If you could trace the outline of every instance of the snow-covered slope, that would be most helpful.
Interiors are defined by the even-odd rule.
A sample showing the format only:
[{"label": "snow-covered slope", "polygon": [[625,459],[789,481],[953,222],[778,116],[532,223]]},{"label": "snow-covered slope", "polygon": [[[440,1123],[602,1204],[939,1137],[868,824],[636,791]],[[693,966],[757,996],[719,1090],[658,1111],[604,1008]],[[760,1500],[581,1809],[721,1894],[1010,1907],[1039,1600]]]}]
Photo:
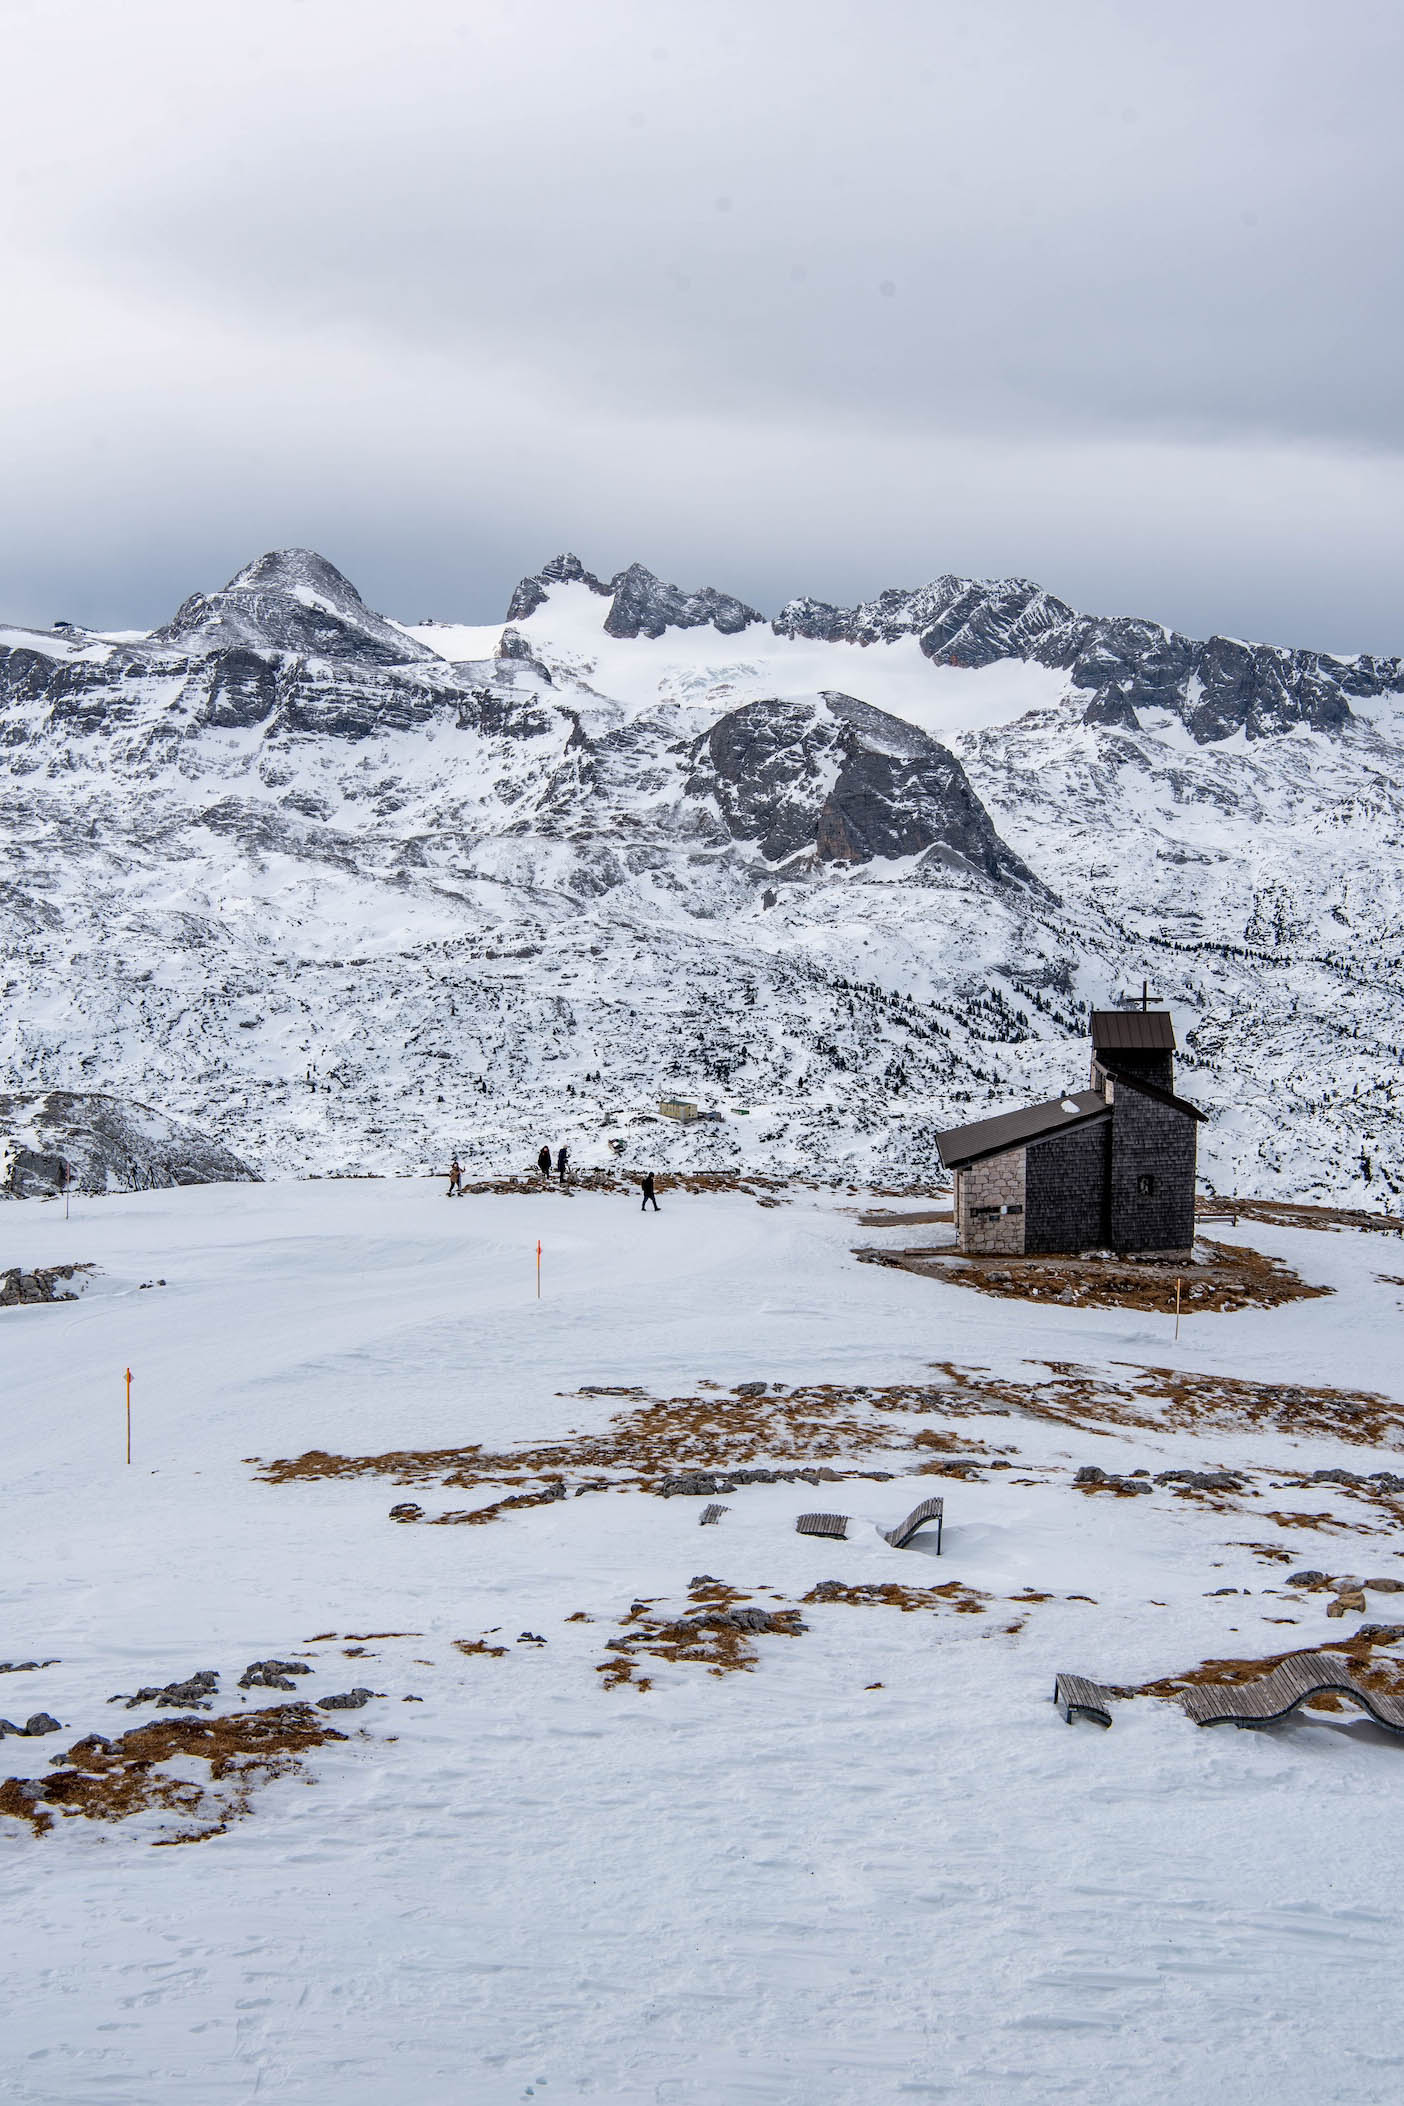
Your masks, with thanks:
[{"label": "snow-covered slope", "polygon": [[[908,1243],[911,1227],[859,1228],[848,1196],[802,1194],[764,1211],[743,1194],[666,1195],[657,1217],[603,1193],[467,1199],[414,1182],[226,1185],[0,1210],[1,1263],[98,1267],[81,1301],[0,1311],[7,1432],[0,1712],[19,1723],[44,1710],[63,1730],[0,1744],[0,1776],[54,1793],[47,1834],[1,1810],[0,2012],[8,2106],[543,2106],[855,2106],[946,2097],[967,2106],[1042,2106],[1083,2096],[1134,2106],[1383,2106],[1402,2052],[1396,1814],[1404,1800],[1404,1749],[1350,1706],[1257,1732],[1197,1728],[1165,1697],[1117,1702],[1112,1731],[1063,1724],[1049,1699],[1060,1670],[1122,1685],[1344,1640],[1399,1618],[1399,1503],[1377,1489],[1402,1469],[1395,1240],[1245,1225],[1242,1234],[1334,1293],[1276,1309],[1168,1317],[1004,1301],[853,1260],[853,1242]],[[215,1718],[374,1690],[297,1769],[213,1778],[197,1754],[167,1766],[187,1796],[109,1821],[75,1813],[54,1760],[93,1733],[112,1739],[189,1707],[110,1700],[216,1673]],[[804,1624],[747,1639],[740,1671],[715,1675],[696,1639],[681,1659],[631,1651],[666,1617],[698,1621],[716,1596]],[[704,1500],[645,1489],[658,1453],[698,1466],[837,1472],[839,1480],[738,1483],[717,1525],[698,1527]],[[1300,1410],[1323,1384],[1392,1399],[1380,1431]],[[384,1456],[383,1473],[266,1480],[249,1460]],[[945,1532],[896,1551],[879,1535],[932,1491],[945,1496]],[[1372,1582],[1363,1615],[1289,1581],[1304,1567]],[[1080,1490],[1084,1463],[1162,1480],[1135,1499]],[[303,1669],[291,1690],[238,1686],[248,1664],[273,1657]],[[846,1541],[799,1536],[796,1516],[817,1506],[851,1516]],[[1164,1473],[1225,1471],[1241,1490],[1192,1495]],[[133,1368],[133,1464],[124,1462],[123,1368]],[[547,1468],[579,1496],[532,1501]],[[535,1240],[545,1242],[545,1295],[534,1298]]]},{"label": "snow-covered slope", "polygon": [[[1403,681],[1399,663],[1185,638],[1145,621],[1081,616],[1027,582],[944,579],[849,610],[796,600],[772,622],[722,591],[679,591],[636,565],[605,582],[564,556],[518,586],[502,627],[388,622],[322,557],[296,550],[267,554],[147,637],[0,633],[0,761],[6,772],[0,908],[5,988],[0,1085],[113,1090],[192,1119],[266,1170],[387,1170],[446,1160],[514,1167],[550,1135],[588,1162],[622,1139],[628,1160],[801,1164],[821,1175],[929,1178],[940,1126],[1082,1079],[1086,1009],[1149,982],[1178,1016],[1182,1086],[1212,1112],[1201,1161],[1217,1187],[1391,1199],[1404,1182],[1400,1132]],[[681,1092],[726,1113],[722,1123],[683,1131],[652,1118],[656,1097]]]}]

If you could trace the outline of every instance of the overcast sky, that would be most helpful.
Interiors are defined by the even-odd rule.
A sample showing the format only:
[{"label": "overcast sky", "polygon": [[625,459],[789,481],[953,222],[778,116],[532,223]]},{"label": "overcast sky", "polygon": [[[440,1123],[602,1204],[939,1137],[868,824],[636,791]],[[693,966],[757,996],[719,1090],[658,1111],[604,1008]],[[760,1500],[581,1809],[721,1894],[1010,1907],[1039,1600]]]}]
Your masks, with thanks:
[{"label": "overcast sky", "polygon": [[798,591],[846,601],[949,571],[1033,576],[1080,607],[1325,648],[1404,650],[1400,355],[1404,12],[1395,0],[977,0],[239,0],[0,0],[6,74],[0,417],[0,614],[145,627],[272,545],[317,546],[380,608],[404,617],[498,618],[515,577],[568,546],[605,575],[635,558],[683,585],[720,585],[769,611]]}]

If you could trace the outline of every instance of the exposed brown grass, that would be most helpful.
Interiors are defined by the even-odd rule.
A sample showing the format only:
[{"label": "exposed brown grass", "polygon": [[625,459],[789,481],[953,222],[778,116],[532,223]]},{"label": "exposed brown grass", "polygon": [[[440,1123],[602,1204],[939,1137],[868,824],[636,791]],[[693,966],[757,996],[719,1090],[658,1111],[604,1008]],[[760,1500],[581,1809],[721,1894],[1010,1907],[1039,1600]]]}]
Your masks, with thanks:
[{"label": "exposed brown grass", "polygon": [[1386,1532],[1366,1523],[1344,1519],[1330,1512],[1285,1512],[1269,1510],[1264,1516],[1286,1530],[1310,1530],[1329,1533],[1371,1535]]},{"label": "exposed brown grass", "polygon": [[[893,1419],[902,1414],[965,1413],[980,1408],[956,1386],[817,1384],[748,1396],[715,1389],[667,1399],[650,1398],[633,1389],[592,1388],[579,1394],[620,1396],[633,1404],[597,1432],[575,1434],[535,1447],[494,1450],[475,1444],[428,1451],[396,1450],[354,1457],[319,1451],[261,1463],[261,1480],[275,1484],[313,1478],[378,1476],[400,1484],[438,1483],[463,1489],[535,1479],[541,1488],[482,1508],[438,1517],[442,1523],[479,1524],[512,1507],[545,1503],[564,1494],[563,1475],[585,1476],[584,1489],[608,1489],[621,1483],[652,1491],[670,1476],[698,1470],[724,1472],[754,1465],[812,1471],[811,1483],[880,1473],[830,1467],[836,1460],[881,1452],[955,1446],[955,1435],[927,1430],[908,1441]],[[967,1452],[984,1452],[982,1442],[967,1437],[959,1444]]]},{"label": "exposed brown grass", "polygon": [[1183,1264],[1058,1256],[968,1256],[944,1247],[900,1250],[860,1249],[854,1253],[863,1262],[882,1264],[1007,1299],[1052,1301],[1065,1306],[1127,1308],[1174,1316],[1178,1283],[1183,1314],[1275,1307],[1288,1302],[1327,1295],[1334,1290],[1305,1282],[1282,1261],[1244,1246],[1200,1240],[1196,1246],[1208,1259]]},{"label": "exposed brown grass", "polygon": [[[113,1822],[156,1809],[197,1824],[153,1839],[160,1845],[199,1841],[224,1831],[231,1821],[248,1813],[254,1788],[301,1769],[301,1756],[326,1742],[347,1740],[309,1704],[295,1703],[223,1716],[161,1718],[112,1740],[89,1734],[68,1748],[63,1764],[40,1780],[7,1779],[0,1787],[0,1811],[27,1821],[41,1835],[53,1826],[54,1814]],[[209,1765],[209,1783],[168,1774],[160,1766],[191,1756]]]},{"label": "exposed brown grass", "polygon": [[[1218,1658],[1202,1661],[1199,1665],[1117,1693],[1129,1695],[1173,1696],[1189,1686],[1234,1686],[1258,1680],[1305,1649],[1297,1647],[1259,1658]],[[1370,1639],[1352,1638],[1322,1642],[1304,1650],[1342,1655],[1353,1677],[1364,1686],[1391,1695],[1404,1694],[1404,1664],[1386,1656],[1376,1659]]]},{"label": "exposed brown grass", "polygon": [[607,1690],[627,1684],[643,1692],[653,1687],[653,1678],[638,1671],[641,1662],[650,1658],[669,1664],[696,1663],[713,1676],[753,1671],[759,1657],[755,1640],[763,1636],[799,1637],[806,1629],[796,1608],[770,1610],[766,1628],[758,1633],[732,1621],[728,1611],[734,1606],[749,1603],[750,1597],[722,1582],[705,1578],[694,1582],[688,1592],[689,1614],[654,1614],[653,1602],[635,1602],[621,1623],[622,1636],[605,1642],[612,1657],[595,1668]]},{"label": "exposed brown grass", "polygon": [[1239,1541],[1228,1546],[1246,1548],[1262,1562],[1274,1564],[1295,1563],[1294,1553],[1280,1545],[1247,1541]]},{"label": "exposed brown grass", "polygon": [[507,1646],[491,1646],[484,1638],[471,1641],[461,1639],[452,1641],[456,1650],[468,1656],[504,1657],[508,1650]]},{"label": "exposed brown grass", "polygon": [[1261,1383],[1161,1367],[1129,1367],[1122,1376],[1072,1363],[1052,1361],[1047,1379],[1036,1383],[1014,1381],[947,1362],[937,1364],[951,1382],[941,1409],[956,1412],[961,1396],[970,1400],[967,1408],[990,1410],[995,1405],[1087,1431],[1110,1427],[1181,1431],[1274,1429],[1293,1434],[1319,1434],[1362,1445],[1404,1447],[1404,1409],[1384,1395],[1319,1386]]},{"label": "exposed brown grass", "polygon": [[989,1597],[957,1581],[930,1588],[916,1588],[893,1582],[848,1583],[826,1581],[817,1583],[802,1599],[805,1604],[838,1603],[867,1606],[876,1605],[895,1607],[905,1613],[951,1609],[960,1614],[982,1614]]},{"label": "exposed brown grass", "polygon": [[897,1212],[880,1210],[872,1210],[859,1213],[858,1218],[859,1226],[867,1228],[890,1228],[944,1224],[953,1223],[953,1212],[948,1208],[944,1211]]},{"label": "exposed brown grass", "polygon": [[1196,1217],[1201,1220],[1250,1219],[1273,1225],[1324,1230],[1352,1229],[1400,1236],[1404,1231],[1400,1217],[1363,1210],[1302,1203],[1218,1197],[1197,1202]]}]

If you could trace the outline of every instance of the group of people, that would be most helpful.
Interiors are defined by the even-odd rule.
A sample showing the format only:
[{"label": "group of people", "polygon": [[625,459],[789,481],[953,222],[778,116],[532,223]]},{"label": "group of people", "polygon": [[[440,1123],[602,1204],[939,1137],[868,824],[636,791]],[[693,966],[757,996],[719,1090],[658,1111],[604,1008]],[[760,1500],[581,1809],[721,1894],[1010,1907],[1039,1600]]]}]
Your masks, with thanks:
[{"label": "group of people", "polygon": [[[462,1196],[464,1192],[462,1167],[455,1153],[450,1165],[447,1196]],[[655,1212],[659,1211],[653,1172],[649,1171],[643,1176],[641,1210],[647,1210],[651,1204]],[[544,1143],[537,1157],[537,1168],[543,1180],[549,1181],[553,1168],[552,1150]],[[561,1144],[554,1158],[555,1172],[562,1183],[566,1182],[569,1165],[569,1152],[567,1146]]]}]

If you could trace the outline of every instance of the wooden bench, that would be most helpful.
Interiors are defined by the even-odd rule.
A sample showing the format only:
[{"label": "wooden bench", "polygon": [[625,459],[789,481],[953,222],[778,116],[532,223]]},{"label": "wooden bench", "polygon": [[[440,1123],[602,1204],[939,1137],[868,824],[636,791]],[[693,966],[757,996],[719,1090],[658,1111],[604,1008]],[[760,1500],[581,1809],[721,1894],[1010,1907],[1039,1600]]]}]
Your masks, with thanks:
[{"label": "wooden bench", "polygon": [[703,1510],[699,1517],[699,1525],[714,1525],[729,1508],[726,1504],[709,1503]]},{"label": "wooden bench", "polygon": [[1233,1685],[1193,1685],[1179,1692],[1179,1700],[1190,1718],[1201,1726],[1229,1723],[1248,1728],[1267,1725],[1283,1718],[1316,1695],[1329,1693],[1346,1697],[1363,1708],[1378,1723],[1392,1731],[1404,1733],[1404,1700],[1365,1688],[1354,1680],[1345,1657],[1323,1653],[1304,1653],[1289,1657],[1259,1680]]},{"label": "wooden bench", "polygon": [[892,1547],[900,1549],[907,1547],[916,1534],[929,1522],[935,1520],[937,1535],[937,1555],[941,1554],[943,1522],[943,1497],[932,1497],[922,1502],[895,1528],[878,1531]]},{"label": "wooden bench", "polygon": [[1086,1716],[1108,1728],[1113,1724],[1109,1707],[1111,1700],[1110,1692],[1086,1678],[1061,1673],[1056,1676],[1053,1699],[1067,1723],[1071,1724],[1076,1716]]},{"label": "wooden bench", "polygon": [[796,1532],[807,1535],[840,1539],[846,1539],[848,1516],[826,1513],[808,1513],[799,1515],[796,1522]]}]

